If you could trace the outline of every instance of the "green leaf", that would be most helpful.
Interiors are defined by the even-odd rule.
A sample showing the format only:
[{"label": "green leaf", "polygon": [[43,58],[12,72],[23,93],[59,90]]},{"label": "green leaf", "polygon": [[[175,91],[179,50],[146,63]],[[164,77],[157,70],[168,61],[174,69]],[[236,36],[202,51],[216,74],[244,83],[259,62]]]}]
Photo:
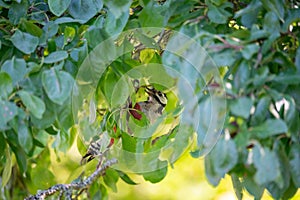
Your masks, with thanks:
[{"label": "green leaf", "polygon": [[279,0],[261,0],[262,3],[266,10],[275,12],[279,19],[283,22],[284,22],[284,11],[285,13],[284,9],[284,7],[285,9],[283,1]]},{"label": "green leaf", "polygon": [[65,26],[64,33],[64,43],[65,45],[69,43],[74,39],[76,32],[75,28],[68,26],[66,28]]},{"label": "green leaf", "polygon": [[5,72],[10,75],[10,77],[12,80],[13,86],[14,86],[20,82],[22,80],[23,80],[27,72],[26,63],[24,60],[25,59],[17,59],[14,57],[10,60],[5,61],[1,68],[1,71]]},{"label": "green leaf", "polygon": [[283,145],[278,145],[278,142],[276,142],[273,150],[276,154],[278,158],[278,160],[280,164],[280,175],[276,178],[277,179],[266,186],[267,189],[275,199],[278,199],[283,196],[283,195],[288,188],[290,184],[291,178],[290,168],[288,156],[286,154],[286,147]]},{"label": "green leaf", "polygon": [[2,185],[1,183],[2,188],[4,188],[10,179],[12,170],[12,161],[11,154],[8,148],[6,148],[5,155],[5,160],[6,158],[4,168],[2,174]]},{"label": "green leaf", "polygon": [[106,39],[108,38],[108,34],[104,30],[99,28],[95,28],[95,29],[88,30],[85,34],[85,38],[87,39],[89,47],[92,48],[94,48]]},{"label": "green leaf", "polygon": [[[49,39],[50,38],[53,37],[58,31],[59,25],[56,23],[52,21],[48,21],[50,22],[47,22],[43,28],[43,29],[47,35]],[[51,44],[51,40],[48,41],[48,46],[50,42]]]},{"label": "green leaf", "polygon": [[52,69],[44,71],[42,75],[42,83],[48,97],[55,103],[62,105],[70,95],[73,87],[74,82],[73,78],[69,73],[62,71],[58,71],[53,68]]},{"label": "green leaf", "polygon": [[150,181],[152,183],[157,183],[161,181],[166,176],[168,169],[168,167],[166,166],[164,167],[163,167],[155,171],[154,171],[143,173],[143,176],[146,181]]},{"label": "green leaf", "polygon": [[136,151],[136,142],[137,144],[136,138],[132,137],[128,134],[126,133],[122,133],[121,138],[122,136],[122,146],[123,150],[130,152],[131,152],[135,153]]},{"label": "green leaf", "polygon": [[300,46],[297,48],[295,60],[295,65],[297,69],[297,73],[300,74]]},{"label": "green leaf", "polygon": [[290,74],[285,73],[281,74],[275,77],[272,81],[282,84],[287,85],[295,85],[300,83],[300,74]]},{"label": "green leaf", "polygon": [[144,49],[140,51],[140,58],[139,58],[142,63],[146,64],[150,62],[153,57],[155,53],[155,50],[153,49]]},{"label": "green leaf", "polygon": [[[55,177],[53,173],[49,170],[49,168],[43,165],[39,165],[37,164],[35,168],[33,168],[30,175],[31,175],[31,179],[33,184],[38,188],[48,188],[52,186],[56,183],[55,181]],[[43,161],[45,159],[44,157]],[[41,175],[42,173],[42,177]]]},{"label": "green leaf", "polygon": [[280,164],[277,156],[275,152],[271,151],[267,148],[264,148],[260,146],[256,145],[253,149],[253,158],[254,166],[255,166],[257,170],[255,174],[254,179],[257,184],[262,185],[269,183],[276,180],[280,175]]},{"label": "green leaf", "polygon": [[49,134],[44,130],[40,130],[35,133],[34,134],[34,139],[38,141],[41,145],[40,147],[46,147],[48,142],[49,136]]},{"label": "green leaf", "polygon": [[278,101],[282,100],[283,96],[283,94],[274,89],[268,88],[266,88],[266,90],[273,100],[277,102]]},{"label": "green leaf", "polygon": [[239,199],[237,200],[242,200],[243,196],[243,185],[239,178],[236,174],[231,174],[231,178],[234,189],[236,196]]},{"label": "green leaf", "polygon": [[208,12],[207,14],[210,20],[215,23],[220,24],[225,24],[230,16],[231,16],[231,13],[226,10],[226,8],[232,8],[232,4],[228,2],[223,3],[221,6],[216,6],[208,1],[207,2],[208,8]]},{"label": "green leaf", "polygon": [[57,118],[56,118],[59,122],[59,128],[67,132],[71,126],[72,126],[74,122],[73,119],[71,103],[71,99],[70,98],[61,106],[57,106],[55,110],[57,114],[56,115]]},{"label": "green leaf", "polygon": [[103,0],[104,4],[108,7],[108,10],[110,10],[116,19],[117,18],[121,18],[123,13],[128,13],[130,6],[132,2],[132,0],[122,0],[124,1],[116,0]]},{"label": "green leaf", "polygon": [[4,101],[0,100],[0,130],[3,129],[5,129],[7,122],[8,122],[14,118],[17,114],[18,113],[17,108],[17,106],[13,103],[6,101]]},{"label": "green leaf", "polygon": [[30,34],[34,36],[41,37],[43,33],[42,29],[38,26],[32,22],[30,21],[28,21],[24,19],[22,19],[21,22],[21,29]]},{"label": "green leaf", "polygon": [[19,122],[18,131],[18,140],[20,145],[24,150],[27,154],[31,151],[33,144],[33,139],[31,134],[27,126],[24,122],[25,121],[21,121]]},{"label": "green leaf", "polygon": [[246,7],[242,9],[237,11],[235,15],[235,18],[241,17],[241,19],[242,25],[248,28],[251,28],[254,23],[256,23],[258,14],[260,11],[262,7],[262,3],[258,0],[254,0],[250,2]]},{"label": "green leaf", "polygon": [[79,19],[85,22],[92,18],[93,17],[102,9],[103,5],[103,4],[102,0],[72,0],[70,5],[69,7],[69,11],[70,15],[76,19]]},{"label": "green leaf", "polygon": [[52,148],[56,148],[54,149],[64,152],[65,154],[67,150],[68,150],[70,146],[69,142],[70,140],[70,135],[66,132],[63,130],[58,130],[58,131],[55,137],[55,141],[52,144]]},{"label": "green leaf", "polygon": [[12,149],[16,157],[19,168],[21,173],[23,173],[27,171],[27,157],[23,149],[19,147],[15,147],[11,145],[10,146]]},{"label": "green leaf", "polygon": [[49,64],[58,62],[66,59],[67,57],[68,59],[68,55],[67,51],[56,51],[50,54],[46,57],[45,56],[44,63]]},{"label": "green leaf", "polygon": [[233,140],[226,140],[223,138],[219,140],[208,156],[210,156],[212,160],[214,169],[215,172],[221,177],[225,176],[225,174],[229,172],[236,164],[238,160],[238,154],[236,146]]},{"label": "green leaf", "polygon": [[0,88],[1,94],[0,92],[0,97],[4,99],[7,99],[10,94],[13,90],[12,81],[11,77],[5,72],[0,72]]},{"label": "green leaf", "polygon": [[294,99],[290,97],[286,97],[286,99],[289,104],[288,108],[289,109],[285,108],[286,110],[284,114],[284,119],[288,127],[288,130],[287,135],[293,139],[291,140],[297,141],[298,135],[300,128],[300,117],[296,107],[296,104]]},{"label": "green leaf", "polygon": [[255,87],[257,88],[261,88],[265,82],[266,82],[269,77],[270,79],[269,72],[269,68],[267,67],[262,67],[258,69],[255,74],[252,82]]},{"label": "green leaf", "polygon": [[22,101],[26,107],[36,118],[41,119],[45,110],[45,105],[43,101],[38,97],[29,93],[29,92],[23,90],[18,92]]},{"label": "green leaf", "polygon": [[7,142],[6,143],[6,139],[4,137],[4,133],[2,132],[0,132],[0,157],[4,156],[5,151]]},{"label": "green leaf", "polygon": [[48,0],[49,7],[51,12],[55,15],[58,16],[62,15],[69,6],[71,2],[71,0],[63,0],[65,1],[57,0]]},{"label": "green leaf", "polygon": [[266,96],[264,96],[260,98],[255,108],[255,111],[251,118],[251,125],[257,125],[266,119],[271,101],[270,97]]},{"label": "green leaf", "polygon": [[129,12],[125,12],[121,14],[123,15],[118,18],[109,10],[108,11],[107,16],[105,20],[104,27],[105,27],[105,31],[110,35],[115,37],[121,33],[127,22],[129,17]]},{"label": "green leaf", "polygon": [[21,1],[21,3],[13,2],[12,3],[9,7],[8,16],[9,20],[13,23],[11,24],[17,25],[20,21],[20,19],[26,16],[28,8],[28,1]]},{"label": "green leaf", "polygon": [[279,21],[277,16],[276,15],[273,11],[268,12],[266,15],[265,14],[263,26],[264,30],[265,30],[270,33],[270,35],[272,34],[279,35],[280,29],[281,28],[280,21]]},{"label": "green leaf", "polygon": [[254,127],[250,130],[251,134],[259,138],[267,138],[271,136],[280,134],[285,133],[286,133],[288,129],[286,124],[283,120],[279,119],[268,119],[268,120],[261,124],[261,125]]},{"label": "green leaf", "polygon": [[130,185],[137,185],[137,183],[132,180],[127,174],[121,171],[117,171],[121,179],[126,183]]},{"label": "green leaf", "polygon": [[248,60],[251,59],[254,54],[258,53],[259,47],[259,45],[257,44],[251,44],[247,45],[243,48],[241,52],[244,58]]},{"label": "green leaf", "polygon": [[154,2],[149,2],[146,7],[143,8],[139,15],[139,21],[141,25],[141,27],[162,27],[164,24],[164,17],[162,13],[163,11],[163,6],[158,5]]},{"label": "green leaf", "polygon": [[282,196],[282,199],[292,199],[293,196],[297,193],[298,189],[299,188],[295,186],[292,180],[290,180],[290,183],[288,188],[287,188]]},{"label": "green leaf", "polygon": [[208,155],[205,158],[205,173],[206,177],[210,184],[211,184],[216,187],[219,183],[222,177],[223,179],[223,176],[220,176],[215,170],[214,165],[214,161],[212,157]]},{"label": "green leaf", "polygon": [[133,90],[134,89],[130,88],[130,84],[127,83],[128,79],[124,78],[119,79],[119,81],[114,85],[113,90],[110,91],[111,95],[111,99],[108,100],[110,100],[109,104],[113,107],[115,108],[116,107],[121,106],[125,104],[128,98]]},{"label": "green leaf", "polygon": [[39,129],[45,129],[47,128],[55,121],[56,117],[56,112],[55,108],[57,105],[53,103],[46,97],[45,98],[44,102],[46,106],[46,108],[41,119],[36,118],[33,114],[33,116],[31,116],[31,120],[34,126],[38,128]]},{"label": "green leaf", "polygon": [[253,103],[251,99],[247,97],[243,97],[236,99],[230,102],[230,110],[234,115],[239,116],[245,119],[247,119],[250,115],[250,111],[252,107]]},{"label": "green leaf", "polygon": [[265,189],[264,187],[258,184],[254,181],[253,176],[252,174],[247,174],[243,179],[243,184],[245,188],[249,193],[255,197],[255,199],[261,199],[262,196]]},{"label": "green leaf", "polygon": [[296,187],[299,188],[300,186],[300,152],[300,145],[298,144],[293,144],[291,147],[290,151],[289,156],[290,171],[292,175],[292,179]]},{"label": "green leaf", "polygon": [[232,66],[235,61],[236,63],[236,55],[237,55],[235,51],[231,49],[226,49],[222,51],[220,51],[216,53],[211,54],[213,60],[218,67],[221,66]]},{"label": "green leaf", "polygon": [[253,41],[264,38],[269,36],[269,33],[265,30],[263,29],[262,31],[257,25],[253,25],[251,28],[251,33],[250,40]]},{"label": "green leaf", "polygon": [[89,191],[90,196],[88,197],[91,199],[105,199],[105,200],[109,199],[108,194],[108,193],[107,189],[103,183],[101,184],[100,185],[99,181],[94,181],[94,183],[90,186]]},{"label": "green leaf", "polygon": [[240,64],[236,73],[234,77],[234,84],[235,88],[240,89],[245,89],[248,83],[246,82],[249,80],[250,74],[250,62],[243,60]]},{"label": "green leaf", "polygon": [[39,41],[38,37],[36,37],[28,33],[22,32],[20,30],[16,30],[12,37],[11,36],[11,40],[15,47],[19,49],[21,51],[26,54],[30,54],[30,53],[34,52],[39,43]]},{"label": "green leaf", "polygon": [[110,169],[110,168],[105,171],[105,176],[103,176],[104,183],[108,186],[115,192],[117,192],[117,188],[116,184],[119,178],[119,176],[118,172],[113,169]]},{"label": "green leaf", "polygon": [[[118,93],[118,90],[115,91],[116,86],[120,77],[118,73],[112,70],[109,70],[106,74],[104,78],[103,89],[104,94],[106,99],[107,99],[107,103],[111,106],[113,106],[113,103],[116,103],[124,101],[124,97],[126,98],[124,95],[122,99],[117,98],[117,100],[112,99],[115,98]],[[128,84],[126,84],[124,92],[125,93],[121,92],[125,95],[129,92],[128,88]],[[117,88],[117,89],[123,86],[121,85],[120,84]],[[123,81],[124,83],[124,80]]]}]

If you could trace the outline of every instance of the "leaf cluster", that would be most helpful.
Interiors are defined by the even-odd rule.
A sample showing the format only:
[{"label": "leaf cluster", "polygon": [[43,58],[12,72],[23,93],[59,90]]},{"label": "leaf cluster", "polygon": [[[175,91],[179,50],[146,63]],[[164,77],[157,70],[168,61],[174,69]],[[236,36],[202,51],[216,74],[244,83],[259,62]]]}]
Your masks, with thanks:
[{"label": "leaf cluster", "polygon": [[[230,175],[238,198],[241,199],[244,188],[257,199],[261,198],[265,189],[276,199],[292,197],[300,186],[300,55],[299,39],[300,35],[299,17],[300,11],[298,1],[278,0],[231,1],[219,0],[172,0],[162,1],[140,0],[127,1],[109,0],[47,0],[0,0],[0,152],[1,194],[7,198],[22,198],[42,187],[46,188],[58,182],[51,169],[53,148],[56,155],[69,150],[75,141],[79,152],[84,153],[86,148],[84,143],[90,140],[95,132],[108,130],[109,136],[119,140],[124,150],[136,153],[154,152],[177,141],[174,147],[164,149],[163,154],[155,153],[144,162],[152,164],[157,171],[142,174],[144,179],[153,182],[158,182],[164,178],[167,172],[167,163],[175,161],[174,155],[180,155],[188,145],[193,131],[189,125],[178,130],[185,133],[178,136],[171,131],[155,140],[138,140],[119,130],[114,132],[115,121],[122,122],[123,118],[114,111],[124,105],[133,88],[127,85],[128,80],[139,79],[149,73],[148,68],[139,68],[139,65],[164,64],[185,75],[199,100],[201,115],[207,116],[197,130],[197,145],[191,154],[196,158],[202,155],[202,144],[206,129],[205,124],[211,116],[211,104],[207,103],[208,96],[205,91],[209,87],[218,85],[208,81],[211,77],[200,77],[188,62],[173,57],[164,50],[172,37],[172,30],[185,34],[207,50],[208,54],[217,66],[225,88],[224,96],[227,101],[225,125],[218,143],[205,158],[206,175],[210,183],[216,187],[226,174]],[[81,66],[87,56],[102,42],[108,38],[114,38],[115,44],[125,49],[127,53],[112,61],[95,87],[95,97],[86,96],[90,104],[84,105],[89,113],[84,113],[78,128],[71,98],[77,87],[76,79]],[[118,170],[109,169],[104,177],[89,188],[90,198],[107,198],[106,185],[116,191],[116,182],[120,178],[129,184],[136,184],[128,175]],[[181,109],[177,107],[179,99],[174,95],[173,91],[169,91],[168,96],[170,100],[166,108],[167,114],[165,125],[176,118]],[[177,82],[163,69],[154,66],[150,71],[154,74],[145,80],[155,83],[163,76],[170,89]],[[162,27],[166,30],[148,33],[136,31],[129,37],[121,36],[123,31],[136,29],[143,27]],[[94,80],[95,74],[86,72],[87,79]],[[80,174],[72,164],[67,167],[76,174]],[[109,60],[112,52],[101,52]],[[78,133],[84,131],[87,138],[79,138]],[[162,84],[157,84],[158,89],[163,90],[168,89]],[[130,155],[122,157],[124,162],[130,161]],[[198,56],[197,52],[188,52],[192,56]],[[139,97],[130,96],[135,102]],[[153,162],[162,157],[162,162]],[[122,79],[126,73],[126,80]],[[148,122],[141,122],[142,126]]]}]

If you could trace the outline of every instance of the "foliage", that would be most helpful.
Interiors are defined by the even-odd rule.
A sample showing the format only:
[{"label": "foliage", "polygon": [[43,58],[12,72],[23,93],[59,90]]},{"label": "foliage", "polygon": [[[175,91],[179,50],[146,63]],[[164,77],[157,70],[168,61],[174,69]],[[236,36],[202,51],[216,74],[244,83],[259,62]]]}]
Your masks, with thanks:
[{"label": "foliage", "polygon": [[[57,183],[57,179],[51,169],[53,152],[59,157],[59,152],[67,152],[74,144],[82,155],[86,152],[86,146],[97,133],[107,131],[109,137],[116,139],[121,148],[129,152],[118,158],[120,162],[132,166],[131,160],[141,161],[129,153],[150,153],[145,161],[152,171],[139,173],[146,181],[159,182],[167,175],[167,163],[172,164],[190,144],[193,131],[197,132],[197,144],[192,148],[191,156],[198,157],[205,155],[203,144],[208,121],[213,118],[212,122],[223,124],[211,112],[211,105],[208,101],[210,92],[227,100],[224,126],[218,142],[212,150],[205,158],[206,176],[211,185],[217,186],[226,173],[230,175],[238,198],[242,199],[242,192],[244,188],[257,199],[261,198],[265,189],[276,199],[292,197],[300,186],[300,94],[300,49],[299,45],[300,31],[299,19],[300,11],[298,1],[278,0],[231,1],[217,0],[174,0],[160,1],[138,0],[129,1],[91,0],[80,1],[36,0],[0,0],[0,147],[1,195],[8,199],[18,199]],[[150,127],[155,129],[162,123],[172,127],[166,134],[145,140],[129,136],[126,130],[115,129],[117,123],[123,123],[124,116],[117,112],[125,103],[134,87],[126,82],[133,79],[153,83],[157,89],[166,91],[169,100],[165,115]],[[213,80],[209,73],[202,77],[192,69],[197,63],[190,63],[171,54],[165,50],[173,44],[174,32],[184,34],[203,47],[217,66],[217,70],[222,80]],[[179,88],[184,87],[179,76],[165,69],[157,68],[151,63],[162,64],[183,75],[190,83],[199,104],[201,115],[199,128],[193,130],[193,117],[184,111],[194,109],[186,105],[183,110],[179,102],[188,101],[190,96]],[[129,184],[136,184],[127,174],[120,170],[110,169],[104,177],[90,187],[89,192],[91,198],[107,198],[106,186],[116,190],[116,183],[119,178]],[[94,71],[82,71],[89,58],[91,54],[104,56],[106,61],[110,61],[109,67],[104,70],[98,68]],[[112,60],[114,53],[109,46],[98,47],[108,39],[114,39],[112,44],[126,49],[126,53]],[[88,101],[81,111],[72,97],[76,96],[77,88]],[[77,165],[70,167],[74,172],[71,180],[77,179],[83,170],[78,161]],[[201,52],[194,48],[181,56],[185,58],[198,57]],[[161,27],[148,32],[137,30],[141,27]],[[88,81],[96,83],[91,90],[95,90],[93,95],[89,94]],[[137,123],[143,127],[148,121],[138,122],[130,119],[129,125]],[[182,126],[178,126],[177,116],[183,114]],[[149,134],[142,128],[134,130],[140,134]],[[143,97],[143,90],[141,97],[131,96],[133,103]],[[85,168],[87,174],[95,165]],[[156,151],[166,146],[162,152]],[[83,138],[77,136],[84,132]],[[164,77],[162,82],[157,77]],[[142,65],[148,68],[138,67]]]}]

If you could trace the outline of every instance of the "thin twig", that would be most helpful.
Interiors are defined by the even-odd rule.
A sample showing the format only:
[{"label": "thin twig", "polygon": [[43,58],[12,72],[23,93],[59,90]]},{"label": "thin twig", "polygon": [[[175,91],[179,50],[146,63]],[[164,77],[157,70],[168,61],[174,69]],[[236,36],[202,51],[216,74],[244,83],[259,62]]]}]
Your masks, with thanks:
[{"label": "thin twig", "polygon": [[231,44],[227,41],[221,37],[217,35],[215,36],[213,36],[224,44],[222,45],[213,45],[208,47],[208,48],[213,49],[217,51],[220,51],[224,49],[232,48],[238,51],[242,49],[244,47],[240,45],[235,45]]},{"label": "thin twig", "polygon": [[60,192],[64,193],[66,197],[70,197],[70,195],[72,190],[81,190],[85,189],[94,182],[97,178],[101,176],[105,173],[106,169],[113,165],[117,163],[117,160],[113,158],[113,159],[107,161],[93,172],[89,177],[82,181],[74,183],[66,184],[58,184],[51,187],[46,190],[42,190],[37,193],[37,194],[29,196],[30,197],[25,198],[25,200],[42,200],[49,196],[50,196],[56,193],[56,192]]}]

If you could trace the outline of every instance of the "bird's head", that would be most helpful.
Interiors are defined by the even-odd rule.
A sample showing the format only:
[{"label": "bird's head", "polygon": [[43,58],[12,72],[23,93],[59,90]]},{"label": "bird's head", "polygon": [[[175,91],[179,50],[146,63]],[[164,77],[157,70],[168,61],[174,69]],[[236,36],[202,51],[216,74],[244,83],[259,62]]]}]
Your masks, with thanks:
[{"label": "bird's head", "polygon": [[166,94],[153,88],[147,87],[146,86],[146,91],[145,89],[146,93],[150,96],[148,97],[151,98],[153,100],[157,101],[161,106],[165,107],[167,103],[167,98]]}]

